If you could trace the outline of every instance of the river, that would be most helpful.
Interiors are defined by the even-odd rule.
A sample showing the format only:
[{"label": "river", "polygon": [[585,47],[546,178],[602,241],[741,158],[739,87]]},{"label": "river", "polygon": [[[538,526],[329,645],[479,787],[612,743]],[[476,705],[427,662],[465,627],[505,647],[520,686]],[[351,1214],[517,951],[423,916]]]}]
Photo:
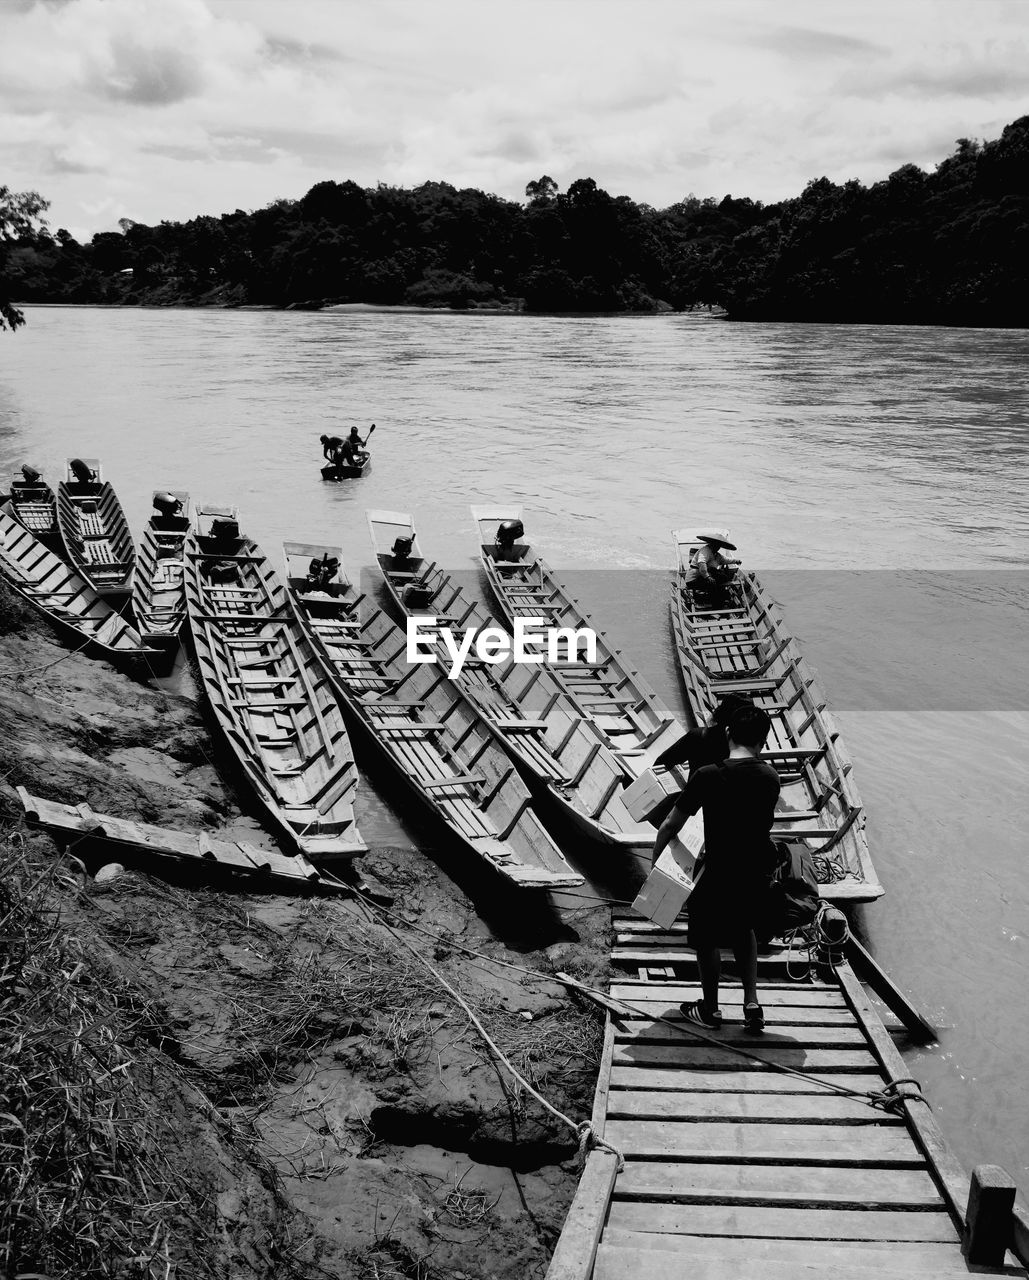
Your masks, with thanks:
[{"label": "river", "polygon": [[[100,457],[138,533],[155,487],[185,489],[201,500],[238,504],[244,528],[276,555],[283,538],[341,541],[352,571],[372,563],[364,511],[375,507],[414,512],[426,554],[448,568],[474,570],[475,538],[469,503],[520,504],[529,535],[674,708],[683,710],[666,617],[672,529],[706,522],[730,527],[746,563],[759,570],[824,683],[854,762],[876,867],[888,893],[858,920],[878,959],[942,1028],[939,1046],[903,1050],[963,1163],[1002,1163],[1029,1193],[1029,1114],[1018,1083],[1029,1048],[1029,877],[1025,863],[1029,822],[1029,664],[1026,641],[1029,528],[1029,335],[1019,331],[728,324],[705,316],[555,317],[366,311],[306,313],[29,308],[26,328],[0,339],[0,478],[29,460],[56,483],[67,456]],[[372,472],[358,483],[321,483],[319,435],[374,423]],[[412,834],[380,796],[365,795],[361,821],[366,839],[411,842]]]}]

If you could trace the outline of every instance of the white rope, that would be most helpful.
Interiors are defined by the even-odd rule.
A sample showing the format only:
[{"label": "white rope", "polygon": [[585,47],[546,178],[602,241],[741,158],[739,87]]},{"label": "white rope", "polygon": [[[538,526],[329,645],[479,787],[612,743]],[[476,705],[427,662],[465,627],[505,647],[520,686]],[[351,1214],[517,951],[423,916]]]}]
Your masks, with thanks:
[{"label": "white rope", "polygon": [[521,1075],[510,1060],[491,1037],[474,1011],[460,994],[432,964],[406,939],[387,924],[383,925],[397,941],[407,948],[432,975],[440,985],[462,1009],[496,1058],[507,1070],[512,1077],[552,1115],[575,1132],[577,1136],[580,1159],[584,1159],[589,1149],[596,1147],[607,1149],[617,1157],[619,1173],[624,1167],[624,1157],[620,1151],[598,1135],[590,1121],[576,1122],[553,1105]]}]

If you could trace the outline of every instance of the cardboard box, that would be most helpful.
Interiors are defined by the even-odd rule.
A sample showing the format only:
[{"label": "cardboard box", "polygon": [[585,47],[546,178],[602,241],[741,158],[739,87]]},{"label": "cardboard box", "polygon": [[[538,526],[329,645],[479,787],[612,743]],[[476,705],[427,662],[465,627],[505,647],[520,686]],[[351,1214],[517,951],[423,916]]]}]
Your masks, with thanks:
[{"label": "cardboard box", "polygon": [[624,789],[621,796],[623,803],[633,819],[638,822],[645,822],[660,803],[666,800],[668,796],[680,794],[683,784],[674,772],[666,771],[659,771],[649,768]]},{"label": "cardboard box", "polygon": [[678,838],[669,843],[662,852],[632,905],[632,909],[663,928],[668,928],[678,916],[694,887],[693,871],[696,859],[703,847],[703,819],[698,813],[686,821]]}]

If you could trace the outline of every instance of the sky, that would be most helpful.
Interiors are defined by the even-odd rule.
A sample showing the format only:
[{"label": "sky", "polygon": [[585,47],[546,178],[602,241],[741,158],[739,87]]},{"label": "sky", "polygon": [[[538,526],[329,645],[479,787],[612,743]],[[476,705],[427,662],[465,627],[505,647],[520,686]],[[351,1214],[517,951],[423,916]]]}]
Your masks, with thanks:
[{"label": "sky", "polygon": [[591,177],[606,190],[662,209],[687,196],[735,195],[770,201],[798,194],[811,178],[878,180],[908,161],[930,169],[951,151],[957,137],[991,138],[1029,109],[1029,0],[480,0],[0,0],[0,186],[38,191],[51,202],[48,223],[84,239],[127,218],[147,223],[258,208],[280,198],[297,199],[321,179],[405,186],[440,180],[521,201],[527,183],[548,173],[562,190],[578,178]]}]

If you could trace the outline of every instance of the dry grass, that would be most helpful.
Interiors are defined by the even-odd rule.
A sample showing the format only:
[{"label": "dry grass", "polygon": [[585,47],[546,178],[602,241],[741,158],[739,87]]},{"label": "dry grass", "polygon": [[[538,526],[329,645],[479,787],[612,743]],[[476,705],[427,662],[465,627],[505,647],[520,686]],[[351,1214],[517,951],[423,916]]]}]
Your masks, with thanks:
[{"label": "dry grass", "polygon": [[178,1203],[156,1136],[147,1096],[136,1085],[132,1070],[135,1060],[118,1025],[113,1001],[101,985],[89,979],[81,947],[64,933],[54,907],[54,874],[41,866],[28,866],[18,846],[7,843],[0,850],[0,1096],[5,1100],[0,1125],[0,1274],[43,1273],[49,1277],[168,1277],[172,1270],[166,1222]]}]

